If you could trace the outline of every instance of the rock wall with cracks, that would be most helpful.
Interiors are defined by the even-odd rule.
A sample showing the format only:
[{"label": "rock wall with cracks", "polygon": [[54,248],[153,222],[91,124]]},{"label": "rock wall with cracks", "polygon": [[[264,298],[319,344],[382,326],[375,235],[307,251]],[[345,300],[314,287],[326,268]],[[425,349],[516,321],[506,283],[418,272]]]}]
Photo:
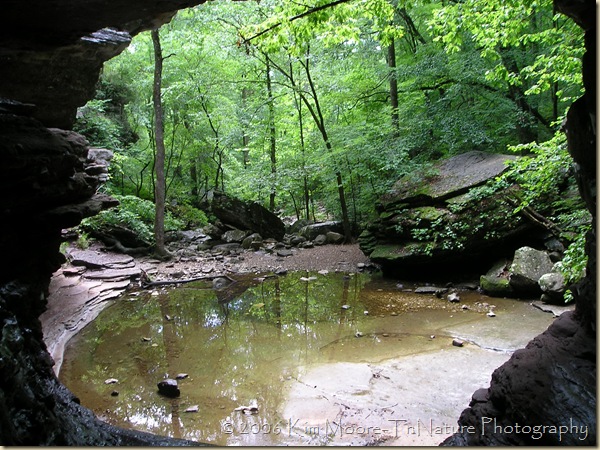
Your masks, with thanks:
[{"label": "rock wall with cracks", "polygon": [[[134,34],[169,21],[176,10],[200,4],[203,0],[3,0],[0,29],[0,185],[3,189],[0,205],[0,251],[3,256],[0,271],[0,445],[195,445],[199,444],[115,428],[100,421],[88,410],[80,406],[76,397],[60,384],[52,370],[52,361],[43,342],[39,315],[45,310],[47,290],[51,275],[64,261],[59,251],[61,229],[72,226],[110,204],[113,200],[96,194],[98,178],[87,171],[87,143],[70,130],[77,108],[91,98],[103,62],[121,52]],[[471,407],[460,418],[462,424],[477,423],[485,413],[504,423],[519,421],[553,423],[569,416],[594,420],[588,440],[568,443],[595,443],[596,271],[595,230],[588,237],[588,277],[576,290],[577,312],[561,320],[494,373],[490,389],[475,394]],[[588,48],[584,70],[587,93],[570,111],[568,126],[569,146],[577,165],[581,192],[595,217],[595,3],[590,0],[555,0],[558,10],[572,17],[585,29]],[[521,436],[492,432],[475,440],[469,435],[454,435],[446,444],[508,444],[531,443]]]}]

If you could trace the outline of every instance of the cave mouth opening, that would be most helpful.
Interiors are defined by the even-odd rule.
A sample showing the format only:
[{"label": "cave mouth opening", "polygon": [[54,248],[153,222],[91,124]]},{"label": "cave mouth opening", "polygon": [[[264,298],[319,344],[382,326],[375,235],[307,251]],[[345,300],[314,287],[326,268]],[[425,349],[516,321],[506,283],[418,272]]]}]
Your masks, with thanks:
[{"label": "cave mouth opening", "polygon": [[[3,325],[0,340],[0,377],[3,387],[0,397],[0,444],[8,445],[201,445],[195,442],[181,441],[112,427],[94,417],[54,376],[51,359],[46,351],[38,318],[45,308],[45,296],[51,275],[63,261],[59,251],[61,229],[76,225],[81,219],[102,209],[108,200],[95,195],[99,181],[85,172],[86,146],[76,134],[69,131],[77,108],[91,98],[103,63],[124,49],[131,34],[156,27],[170,19],[176,10],[203,3],[197,0],[167,0],[150,4],[143,0],[100,0],[86,4],[69,0],[26,3],[21,0],[8,0],[2,5],[6,26],[0,29],[0,159],[0,178],[5,196],[0,213],[0,251],[11,258],[0,273],[0,319]],[[585,444],[595,445],[596,365],[596,273],[596,139],[595,135],[596,99],[596,4],[589,0],[577,2],[554,0],[556,9],[574,19],[586,32],[586,54],[582,68],[586,95],[573,104],[566,121],[569,149],[578,167],[577,175],[581,193],[593,216],[593,227],[588,236],[588,276],[577,288],[577,313],[566,318],[533,345],[557,350],[548,352],[530,350],[513,359],[493,376],[491,387],[485,395],[477,397],[463,414],[459,424],[476,423],[484,415],[512,423],[517,416],[533,424],[550,423],[560,414],[581,417],[594,425]],[[458,433],[450,443],[456,445],[514,444],[521,437],[490,433],[485,436]],[[540,372],[550,385],[533,400],[529,385]],[[119,30],[96,41],[79,39],[105,29]]]}]

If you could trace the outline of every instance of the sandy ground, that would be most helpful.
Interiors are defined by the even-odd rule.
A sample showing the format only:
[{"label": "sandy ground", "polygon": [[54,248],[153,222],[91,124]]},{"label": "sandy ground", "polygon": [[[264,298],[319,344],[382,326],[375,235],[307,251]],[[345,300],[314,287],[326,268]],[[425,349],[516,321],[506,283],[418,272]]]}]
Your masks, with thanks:
[{"label": "sandy ground", "polygon": [[195,257],[175,257],[169,261],[163,262],[148,257],[138,259],[138,264],[156,280],[175,279],[196,275],[209,274],[259,273],[279,270],[296,271],[317,271],[322,270],[348,272],[357,272],[359,264],[368,264],[369,260],[362,252],[357,244],[349,245],[326,245],[307,249],[291,248],[292,255],[284,257],[278,256],[276,252],[268,253],[262,250],[258,251],[246,251],[240,255],[217,257],[199,255]]}]

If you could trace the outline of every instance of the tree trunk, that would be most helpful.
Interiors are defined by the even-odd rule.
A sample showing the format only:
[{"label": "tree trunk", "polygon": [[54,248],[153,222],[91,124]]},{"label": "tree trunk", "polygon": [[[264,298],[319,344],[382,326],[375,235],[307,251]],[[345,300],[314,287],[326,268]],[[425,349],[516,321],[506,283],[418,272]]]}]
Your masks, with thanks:
[{"label": "tree trunk", "polygon": [[399,134],[398,91],[398,86],[396,72],[396,59],[395,42],[393,38],[388,48],[387,60],[390,71],[389,85],[390,93],[390,105],[392,110],[391,117],[394,136],[398,138]]},{"label": "tree trunk", "polygon": [[151,32],[154,49],[155,65],[154,72],[153,95],[155,139],[156,150],[155,173],[156,178],[155,187],[155,221],[154,225],[155,245],[155,251],[158,257],[167,257],[168,253],[165,247],[164,234],[165,194],[166,184],[164,168],[165,160],[164,128],[161,91],[162,79],[163,59],[158,28]]},{"label": "tree trunk", "polygon": [[269,150],[271,166],[271,179],[270,194],[269,209],[272,213],[275,209],[276,185],[276,174],[277,170],[276,163],[276,139],[275,116],[274,100],[273,96],[271,75],[270,73],[271,69],[268,57],[266,60],[266,83],[268,98],[269,122],[270,152]]}]

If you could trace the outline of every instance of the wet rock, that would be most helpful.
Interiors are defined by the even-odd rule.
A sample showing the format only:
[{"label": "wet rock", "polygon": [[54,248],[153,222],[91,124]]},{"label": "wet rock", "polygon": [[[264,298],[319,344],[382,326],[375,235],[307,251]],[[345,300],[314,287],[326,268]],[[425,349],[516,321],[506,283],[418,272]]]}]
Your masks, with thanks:
[{"label": "wet rock", "polygon": [[463,347],[464,345],[464,341],[455,338],[452,342],[452,345],[456,347]]},{"label": "wet rock", "polygon": [[213,289],[221,289],[229,285],[231,282],[230,280],[224,277],[219,277],[212,280],[212,285]]},{"label": "wet rock", "polygon": [[188,374],[186,373],[179,373],[175,378],[176,380],[180,380],[183,379],[188,378]]},{"label": "wet rock", "polygon": [[114,378],[110,378],[106,380],[103,382],[106,384],[114,384],[118,383],[118,379]]},{"label": "wet rock", "polygon": [[158,393],[167,397],[171,398],[175,398],[180,396],[180,392],[177,381],[173,379],[166,379],[157,383]]},{"label": "wet rock", "polygon": [[555,318],[569,311],[573,311],[576,306],[572,304],[565,306],[563,302],[563,306],[552,304],[547,304],[542,301],[538,300],[532,302],[531,305],[536,308],[544,312],[552,313]]},{"label": "wet rock", "polygon": [[199,407],[198,405],[194,405],[185,409],[184,412],[189,413],[195,413],[199,411]]},{"label": "wet rock", "polygon": [[293,254],[292,250],[286,249],[279,249],[281,250],[277,250],[276,254],[280,257],[288,257],[293,256]]},{"label": "wet rock", "polygon": [[496,317],[496,315],[494,311],[489,311],[486,315],[489,317]]}]

